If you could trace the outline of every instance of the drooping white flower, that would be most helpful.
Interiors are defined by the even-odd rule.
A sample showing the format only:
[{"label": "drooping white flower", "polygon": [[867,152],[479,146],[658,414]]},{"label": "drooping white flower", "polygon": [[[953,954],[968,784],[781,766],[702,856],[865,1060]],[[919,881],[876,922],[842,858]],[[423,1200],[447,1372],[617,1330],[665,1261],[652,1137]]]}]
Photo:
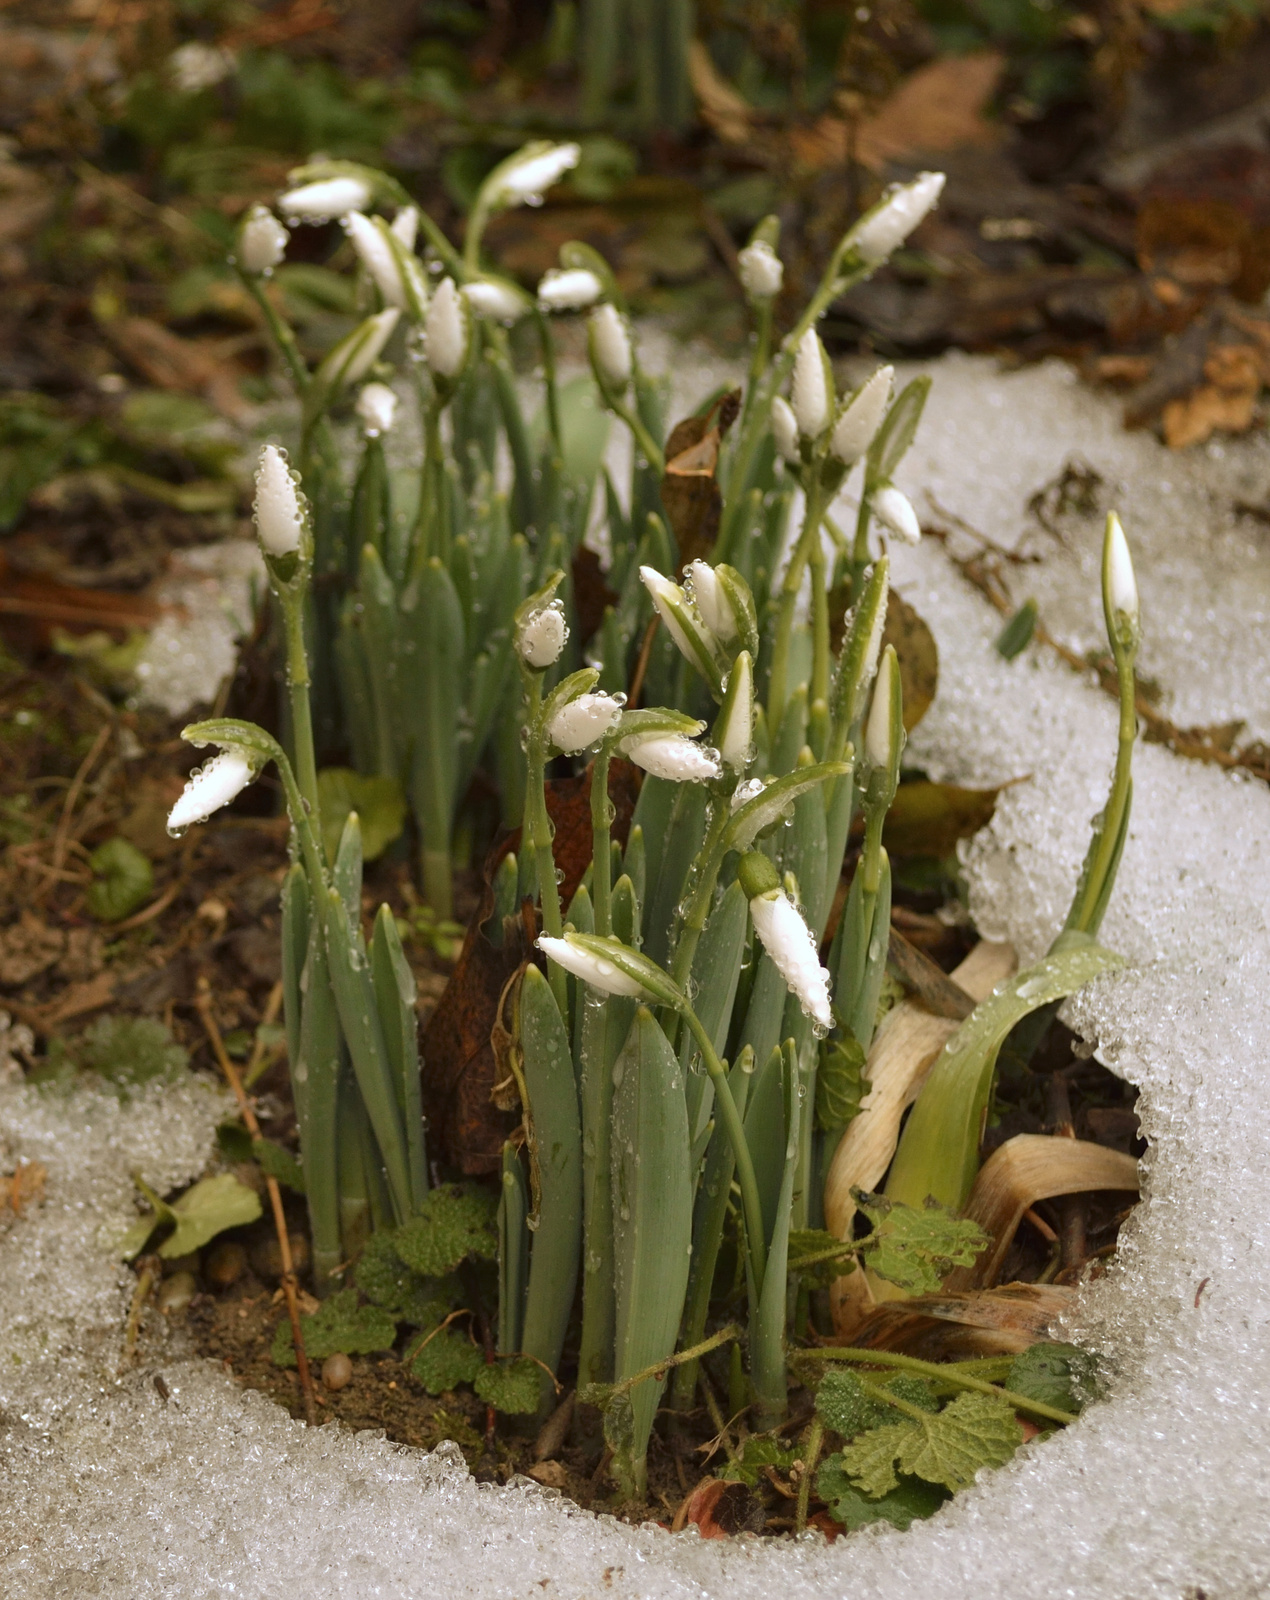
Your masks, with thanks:
[{"label": "drooping white flower", "polygon": [[889,771],[894,759],[893,728],[891,710],[894,687],[893,678],[897,669],[895,652],[887,650],[878,670],[870,709],[865,729],[864,747],[867,759],[875,767]]},{"label": "drooping white flower", "polygon": [[550,269],[538,284],[538,300],[543,309],[549,311],[561,311],[585,309],[593,305],[603,294],[603,285],[595,273],[586,268]]},{"label": "drooping white flower", "polygon": [[648,1000],[656,998],[637,980],[599,953],[575,943],[567,936],[559,938],[543,934],[536,941],[537,947],[560,966],[582,980],[611,995],[638,998]]},{"label": "drooping white flower", "polygon": [[491,204],[509,206],[540,203],[543,194],[563,177],[565,173],[575,167],[580,159],[581,149],[577,143],[570,142],[545,147],[521,160],[514,158],[507,163],[491,197]]},{"label": "drooping white flower", "polygon": [[911,182],[893,187],[880,207],[861,221],[851,232],[849,239],[856,253],[869,265],[881,264],[902,244],[937,203],[945,183],[945,174],[936,172],[924,172]]},{"label": "drooping white flower", "polygon": [[891,484],[874,493],[872,504],[873,511],[879,522],[890,532],[905,542],[915,545],[921,541],[921,526],[912,504],[904,494]]},{"label": "drooping white flower", "polygon": [[575,754],[595,744],[612,731],[621,716],[626,696],[613,696],[599,691],[580,695],[562,707],[552,718],[547,727],[548,736],[557,749],[565,754]]},{"label": "drooping white flower", "polygon": [[524,621],[517,634],[516,645],[523,660],[533,669],[544,670],[554,664],[561,654],[569,632],[565,619],[562,602],[556,600],[545,606]]},{"label": "drooping white flower", "polygon": [[528,299],[514,285],[491,279],[477,279],[464,284],[461,293],[474,314],[504,323],[510,323],[520,318],[529,308]]},{"label": "drooping white flower", "polygon": [[406,289],[393,247],[385,236],[386,230],[361,212],[355,211],[343,217],[343,225],[359,259],[369,274],[386,305],[405,310],[408,303]]},{"label": "drooping white flower", "polygon": [[168,58],[167,66],[172,79],[177,88],[184,93],[193,94],[216,85],[233,73],[236,67],[236,58],[227,48],[200,41],[190,41],[174,50]]},{"label": "drooping white flower", "polygon": [[253,780],[255,773],[252,763],[241,751],[231,749],[220,752],[191,775],[182,794],[173,807],[166,822],[169,833],[176,835],[195,823],[202,822],[233,800]]},{"label": "drooping white flower", "polygon": [[428,308],[425,324],[425,348],[429,366],[436,375],[450,379],[456,378],[462,370],[467,358],[469,335],[463,300],[452,278],[447,277],[439,285]]},{"label": "drooping white flower", "polygon": [[765,240],[756,240],[740,251],[737,258],[739,274],[743,286],[749,298],[759,300],[774,298],[780,292],[783,281],[783,264],[771,246]]},{"label": "drooping white flower", "polygon": [[783,397],[777,396],[772,403],[770,417],[772,434],[778,452],[786,462],[796,463],[800,460],[798,423],[791,406]]},{"label": "drooping white flower", "polygon": [[692,588],[692,594],[703,622],[722,644],[727,645],[736,640],[738,633],[736,618],[715,570],[706,561],[694,560],[687,569]]},{"label": "drooping white flower", "polygon": [[807,439],[818,439],[828,425],[832,400],[829,390],[823,346],[814,328],[809,328],[800,341],[793,369],[791,389],[791,406],[800,434]]},{"label": "drooping white flower", "polygon": [[834,1024],[829,998],[830,973],[820,965],[814,937],[798,910],[782,890],[773,888],[750,901],[750,911],[756,935],[805,1013],[820,1027],[827,1030]]},{"label": "drooping white flower", "polygon": [[633,357],[630,333],[624,318],[612,304],[604,303],[591,312],[589,320],[592,353],[597,366],[606,383],[615,391],[622,392],[630,381],[633,369]]},{"label": "drooping white flower", "polygon": [[891,392],[893,368],[888,365],[877,369],[840,413],[831,437],[830,448],[833,455],[846,466],[851,466],[867,451],[884,419]]},{"label": "drooping white flower", "polygon": [[1139,596],[1128,542],[1118,515],[1112,511],[1108,516],[1106,531],[1105,583],[1109,604],[1108,609],[1115,615],[1124,617],[1135,632],[1139,621]]},{"label": "drooping white flower", "polygon": [[717,658],[717,650],[713,637],[684,589],[649,565],[642,565],[639,570],[640,577],[673,642],[688,661],[709,675]]},{"label": "drooping white flower", "polygon": [[289,233],[279,220],[263,205],[256,205],[249,211],[239,230],[236,247],[237,261],[245,272],[257,277],[273,270],[283,259],[289,238]]},{"label": "drooping white flower", "polygon": [[752,659],[747,651],[740,651],[728,679],[724,704],[716,729],[720,757],[726,766],[738,773],[743,772],[750,762],[753,745],[754,703],[754,685]]},{"label": "drooping white flower", "polygon": [[288,217],[314,221],[328,221],[355,211],[364,211],[370,203],[371,192],[367,182],[352,176],[341,176],[309,183],[279,196],[278,207]]},{"label": "drooping white flower", "polygon": [[719,777],[721,769],[717,753],[682,734],[665,732],[633,735],[622,741],[620,747],[623,754],[653,776],[676,782],[702,781]]},{"label": "drooping white flower", "polygon": [[304,514],[296,481],[282,452],[273,444],[263,446],[255,476],[255,521],[259,540],[267,554],[279,559],[300,549],[304,528]]},{"label": "drooping white flower", "polygon": [[398,210],[391,224],[391,231],[407,252],[414,252],[419,222],[419,211],[416,206],[408,205]]},{"label": "drooping white flower", "polygon": [[390,432],[394,425],[399,399],[391,388],[381,383],[371,383],[364,386],[357,397],[354,408],[368,435],[374,437]]}]

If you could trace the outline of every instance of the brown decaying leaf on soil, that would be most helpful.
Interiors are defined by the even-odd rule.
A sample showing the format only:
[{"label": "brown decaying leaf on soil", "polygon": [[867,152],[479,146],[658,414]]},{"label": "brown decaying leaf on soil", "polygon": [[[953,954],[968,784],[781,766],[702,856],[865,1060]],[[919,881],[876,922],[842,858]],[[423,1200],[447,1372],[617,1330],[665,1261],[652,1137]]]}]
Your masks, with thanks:
[{"label": "brown decaying leaf on soil", "polygon": [[1040,1341],[1056,1337],[1060,1316],[1070,1308],[1074,1293],[1071,1288],[1054,1284],[1012,1283],[994,1289],[971,1291],[947,1291],[886,1302],[866,1310],[851,1329],[851,1342],[859,1347],[904,1353],[931,1360],[953,1360],[1019,1352]]},{"label": "brown decaying leaf on soil", "polygon": [[722,497],[716,474],[721,441],[740,411],[741,391],[735,388],[716,401],[705,415],[687,418],[673,427],[665,446],[666,467],[660,488],[660,497],[677,545],[681,570],[693,561],[709,556],[717,537],[722,509]]}]

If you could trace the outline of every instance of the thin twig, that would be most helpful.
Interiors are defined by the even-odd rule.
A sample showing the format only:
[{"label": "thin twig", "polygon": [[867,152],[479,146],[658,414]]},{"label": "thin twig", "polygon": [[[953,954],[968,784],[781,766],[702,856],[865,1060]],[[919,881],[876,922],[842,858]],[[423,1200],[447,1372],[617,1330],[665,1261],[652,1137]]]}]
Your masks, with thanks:
[{"label": "thin twig", "polygon": [[276,1057],[276,1053],[265,1060],[266,1045],[260,1030],[275,1023],[282,1005],[285,990],[281,979],[272,986],[261,1021],[258,1027],[251,1055],[244,1070],[243,1078],[244,1088],[250,1088]]},{"label": "thin twig", "polygon": [[[290,1247],[290,1241],[279,1185],[274,1177],[266,1175],[266,1182],[278,1238],[283,1269],[282,1286],[286,1297],[298,1370],[305,1404],[306,1419],[311,1426],[316,1423],[316,1400],[312,1376],[303,1342],[298,1301],[298,1288]],[[243,1120],[253,1140],[261,1138],[260,1127],[250,1100],[243,1087],[237,1071],[227,1053],[213,1013],[210,985],[205,977],[199,977],[195,1004],[218,1062],[237,1100]]]},{"label": "thin twig", "polygon": [[807,1525],[811,1485],[823,1443],[824,1429],[818,1415],[812,1422],[803,1462],[803,1470],[799,1485],[795,1523],[795,1531],[801,1533]]},{"label": "thin twig", "polygon": [[146,1262],[138,1276],[137,1283],[131,1301],[125,1334],[124,1346],[119,1371],[123,1372],[133,1359],[139,1335],[142,1313],[159,1275],[159,1267],[154,1257]]},{"label": "thin twig", "polygon": [[51,871],[55,874],[60,874],[65,859],[72,815],[83,785],[114,730],[114,723],[108,723],[102,727],[76,773],[66,794],[61,815],[55,835]]}]

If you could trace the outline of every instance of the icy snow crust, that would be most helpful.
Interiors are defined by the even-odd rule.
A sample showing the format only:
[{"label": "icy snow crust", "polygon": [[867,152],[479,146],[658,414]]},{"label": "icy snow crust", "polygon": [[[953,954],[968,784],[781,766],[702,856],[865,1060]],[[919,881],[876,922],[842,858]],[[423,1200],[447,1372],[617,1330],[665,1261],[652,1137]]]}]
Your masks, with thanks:
[{"label": "icy snow crust", "polygon": [[[201,1600],[202,1596],[320,1600],[443,1596],[694,1597],[765,1600],[773,1593],[884,1600],[1008,1593],[1017,1600],[1242,1599],[1270,1588],[1270,1293],[1270,1135],[1264,1108],[1269,792],[1146,746],[1138,750],[1134,824],[1104,937],[1132,966],[1095,984],[1072,1008],[1073,1020],[1111,1066],[1139,1085],[1149,1152],[1144,1195],[1106,1278],[1083,1294],[1068,1332],[1106,1351],[1114,1370],[1110,1397],[1049,1443],[1029,1446],[908,1534],[873,1529],[827,1546],[814,1534],[797,1543],[713,1542],[588,1516],[538,1487],[478,1488],[451,1448],[424,1455],[371,1436],[306,1429],[208,1364],[177,1356],[115,1378],[130,1276],[111,1265],[99,1241],[132,1215],[130,1168],[163,1188],[200,1172],[225,1101],[201,1083],[143,1099],[126,1111],[95,1095],[63,1101],[15,1086],[0,1090],[0,1171],[29,1158],[49,1167],[47,1200],[0,1241],[0,1594],[35,1599]],[[942,657],[942,690],[911,751],[932,773],[978,784],[1031,774],[1003,795],[995,821],[968,852],[980,928],[1040,954],[1063,916],[1090,819],[1104,799],[1115,731],[1111,703],[1069,671],[1033,651],[1007,665],[989,649],[1000,622],[933,546],[895,552],[898,586],[936,628]],[[931,452],[946,477],[941,498],[992,534],[985,503],[1004,526],[1052,468],[1029,453],[1035,414],[1010,395],[1047,397],[1049,437],[1081,425],[1089,397],[1064,393],[1051,370],[1002,380],[984,362],[943,364],[935,420],[963,416],[961,442]],[[1200,583],[1195,563],[1228,546],[1229,532],[1204,520],[1142,526],[1141,509],[1160,488],[1133,481],[1120,504],[1140,558],[1151,659],[1195,700],[1197,718],[1256,711],[1267,681],[1264,629],[1214,640],[1205,659],[1232,667],[1199,672],[1173,621]],[[1033,573],[1044,607],[1060,602],[1092,640],[1098,602],[1093,577],[1062,549]],[[1267,579],[1248,560],[1240,598],[1246,616],[1265,603]],[[993,429],[981,426],[986,392],[1005,394]],[[1144,548],[1175,562],[1170,579],[1151,572]]]}]

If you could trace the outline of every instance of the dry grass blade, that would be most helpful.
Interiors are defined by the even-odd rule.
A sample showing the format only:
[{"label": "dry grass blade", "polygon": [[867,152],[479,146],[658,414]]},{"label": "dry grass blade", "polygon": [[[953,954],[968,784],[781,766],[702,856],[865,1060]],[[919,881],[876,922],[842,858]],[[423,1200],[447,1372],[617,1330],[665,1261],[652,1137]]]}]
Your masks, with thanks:
[{"label": "dry grass blade", "polygon": [[1069,1308],[1074,1291],[1066,1286],[1015,1283],[991,1289],[968,1291],[942,1291],[938,1294],[888,1302],[874,1307],[856,1324],[852,1337],[857,1347],[905,1353],[929,1360],[960,1360],[1021,1352],[1036,1342],[1054,1337],[1060,1315]]},{"label": "dry grass blade", "polygon": [[957,1270],[947,1281],[950,1288],[989,1287],[994,1283],[1024,1213],[1037,1201],[1063,1195],[1098,1190],[1138,1191],[1138,1163],[1133,1157],[1092,1142],[1044,1135],[1021,1134],[1003,1144],[985,1163],[976,1180],[966,1212],[993,1237],[993,1248],[979,1259],[974,1268]]}]

